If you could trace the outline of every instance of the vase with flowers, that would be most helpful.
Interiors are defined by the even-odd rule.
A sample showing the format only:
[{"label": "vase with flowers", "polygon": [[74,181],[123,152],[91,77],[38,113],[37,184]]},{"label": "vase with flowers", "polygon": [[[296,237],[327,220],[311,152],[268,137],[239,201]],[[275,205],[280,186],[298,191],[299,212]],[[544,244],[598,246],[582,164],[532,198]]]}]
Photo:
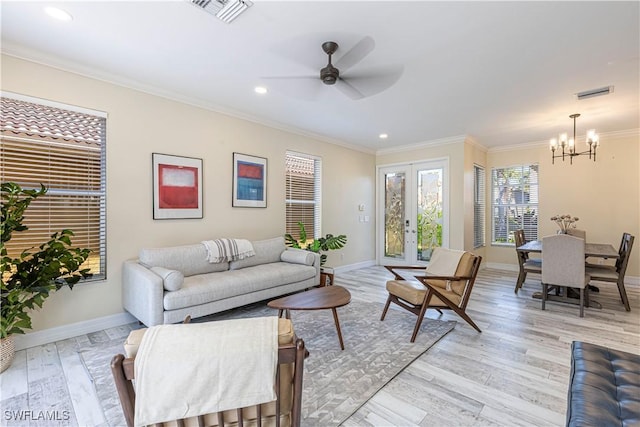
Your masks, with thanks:
[{"label": "vase with flowers", "polygon": [[567,230],[571,228],[576,228],[576,223],[579,219],[578,217],[574,217],[568,214],[563,215],[556,215],[550,218],[559,226],[558,234],[567,234]]}]

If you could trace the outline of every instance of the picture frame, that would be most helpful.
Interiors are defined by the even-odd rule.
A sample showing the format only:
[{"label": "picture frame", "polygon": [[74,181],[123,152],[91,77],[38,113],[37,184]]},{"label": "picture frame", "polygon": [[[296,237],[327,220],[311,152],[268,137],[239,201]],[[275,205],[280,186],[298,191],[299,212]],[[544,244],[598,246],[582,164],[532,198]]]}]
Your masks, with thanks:
[{"label": "picture frame", "polygon": [[266,208],[267,204],[267,159],[265,158],[233,152],[233,170],[232,207],[247,207]]},{"label": "picture frame", "polygon": [[202,159],[157,153],[152,153],[153,187],[153,219],[203,219],[203,200]]}]

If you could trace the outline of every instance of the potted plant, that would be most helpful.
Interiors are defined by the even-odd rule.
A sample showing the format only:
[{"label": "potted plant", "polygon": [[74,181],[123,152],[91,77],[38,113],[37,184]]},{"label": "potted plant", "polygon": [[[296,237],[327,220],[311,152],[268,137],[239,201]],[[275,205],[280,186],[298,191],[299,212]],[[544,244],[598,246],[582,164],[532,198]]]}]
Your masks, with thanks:
[{"label": "potted plant", "polygon": [[299,239],[297,240],[290,234],[285,234],[285,239],[287,246],[295,248],[303,249],[320,254],[321,260],[321,266],[323,266],[327,258],[327,254],[321,253],[330,250],[334,250],[343,248],[347,241],[347,235],[341,235],[335,236],[331,234],[327,234],[323,237],[308,242],[307,235],[304,224],[302,222],[298,222],[298,226],[300,231]]},{"label": "potted plant", "polygon": [[43,186],[38,190],[22,189],[17,183],[8,182],[2,183],[0,188],[2,201],[0,229],[0,271],[2,278],[0,311],[1,315],[0,333],[1,361],[0,372],[10,367],[15,351],[13,340],[14,334],[23,334],[32,327],[29,311],[41,307],[51,292],[66,286],[72,287],[82,278],[89,276],[89,269],[80,269],[90,254],[90,249],[71,248],[72,231],[66,229],[51,235],[50,239],[39,246],[24,251],[16,257],[9,255],[6,245],[12,238],[13,233],[25,231],[29,228],[23,224],[24,213],[33,200],[46,194],[48,190]]}]

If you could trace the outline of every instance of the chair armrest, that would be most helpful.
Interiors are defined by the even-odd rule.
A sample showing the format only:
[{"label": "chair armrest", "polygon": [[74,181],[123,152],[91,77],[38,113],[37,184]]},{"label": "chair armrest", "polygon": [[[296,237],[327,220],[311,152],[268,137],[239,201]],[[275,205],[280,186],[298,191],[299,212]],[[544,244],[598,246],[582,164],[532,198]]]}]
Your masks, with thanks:
[{"label": "chair armrest", "polygon": [[471,276],[447,276],[429,275],[425,275],[423,276],[413,276],[421,282],[426,284],[427,279],[428,280],[444,280],[455,281],[468,280],[472,278]]},{"label": "chair armrest", "polygon": [[418,265],[410,266],[394,265],[388,266],[390,265],[385,265],[384,268],[386,269],[395,276],[395,280],[403,280],[405,279],[393,270],[395,269],[404,270],[419,269],[424,270],[426,266],[416,266]]}]

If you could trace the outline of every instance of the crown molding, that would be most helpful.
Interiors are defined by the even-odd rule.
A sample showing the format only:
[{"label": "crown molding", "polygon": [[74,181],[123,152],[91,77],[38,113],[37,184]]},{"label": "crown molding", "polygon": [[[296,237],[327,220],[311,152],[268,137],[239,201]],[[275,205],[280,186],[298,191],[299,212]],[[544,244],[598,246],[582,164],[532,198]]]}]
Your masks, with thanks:
[{"label": "crown molding", "polygon": [[55,69],[133,90],[210,111],[275,129],[317,140],[352,150],[374,155],[375,150],[328,137],[284,124],[280,122],[268,120],[247,114],[236,110],[225,108],[197,98],[187,97],[183,95],[114,74],[105,72],[91,67],[87,67],[70,61],[66,61],[38,52],[22,48],[17,48],[9,43],[4,43],[0,51],[1,54]]},{"label": "crown molding", "polygon": [[468,135],[467,134],[465,141],[467,143],[475,147],[484,152],[488,152],[489,148],[481,144],[474,138]]},{"label": "crown molding", "polygon": [[376,150],[375,155],[383,155],[411,151],[418,149],[425,148],[429,148],[459,143],[464,143],[467,139],[467,135],[458,135],[439,139],[412,144],[405,145]]}]

